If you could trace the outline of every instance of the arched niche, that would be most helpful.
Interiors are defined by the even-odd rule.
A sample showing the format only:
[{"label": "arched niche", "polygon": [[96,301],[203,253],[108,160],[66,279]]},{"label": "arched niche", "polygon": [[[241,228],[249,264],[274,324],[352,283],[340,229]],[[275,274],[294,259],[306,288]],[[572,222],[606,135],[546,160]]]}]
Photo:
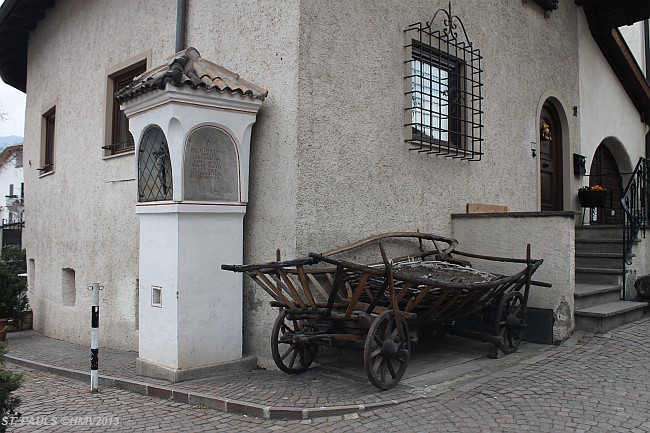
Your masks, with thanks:
[{"label": "arched niche", "polygon": [[231,137],[223,130],[213,126],[203,126],[196,129],[188,136],[185,148],[184,191],[184,200],[240,202],[239,173],[239,164],[236,146]]},{"label": "arched niche", "polygon": [[171,200],[173,195],[173,186],[171,160],[167,141],[164,133],[160,127],[156,126],[150,126],[145,131],[140,142],[138,156],[138,202],[145,202]]},{"label": "arched niche", "polygon": [[629,154],[624,144],[616,137],[612,136],[604,137],[599,146],[604,146],[610,151],[616,162],[621,172],[631,172],[634,170],[634,166]]}]

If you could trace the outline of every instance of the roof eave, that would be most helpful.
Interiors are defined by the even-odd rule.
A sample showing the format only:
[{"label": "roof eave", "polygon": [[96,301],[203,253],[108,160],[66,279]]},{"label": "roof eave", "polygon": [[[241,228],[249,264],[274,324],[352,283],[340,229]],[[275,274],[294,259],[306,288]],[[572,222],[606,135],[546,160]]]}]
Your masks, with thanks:
[{"label": "roof eave", "polygon": [[0,7],[0,77],[7,84],[21,91],[26,92],[27,59],[29,32],[36,27],[36,23],[44,17],[46,9],[54,6],[55,0],[6,0]]}]

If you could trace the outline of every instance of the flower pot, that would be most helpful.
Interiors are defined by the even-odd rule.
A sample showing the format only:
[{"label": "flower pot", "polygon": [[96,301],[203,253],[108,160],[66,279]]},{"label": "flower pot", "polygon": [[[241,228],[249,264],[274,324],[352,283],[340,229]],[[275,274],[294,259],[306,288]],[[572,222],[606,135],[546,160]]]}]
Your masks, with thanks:
[{"label": "flower pot", "polygon": [[606,207],[608,195],[608,191],[602,191],[584,190],[582,191],[578,191],[579,200],[581,207],[598,208]]}]

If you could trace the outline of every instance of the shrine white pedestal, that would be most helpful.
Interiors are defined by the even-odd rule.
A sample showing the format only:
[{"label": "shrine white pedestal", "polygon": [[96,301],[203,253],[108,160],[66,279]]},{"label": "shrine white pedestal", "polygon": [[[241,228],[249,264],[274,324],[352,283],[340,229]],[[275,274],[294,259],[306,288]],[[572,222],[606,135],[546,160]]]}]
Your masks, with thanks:
[{"label": "shrine white pedestal", "polygon": [[242,356],[242,275],[221,270],[222,263],[242,263],[244,205],[169,203],[158,203],[154,205],[138,205],[136,211],[140,218],[140,335],[138,373],[174,381],[185,379],[184,370],[192,370],[192,377],[199,375],[197,369],[210,369],[216,365],[240,360]]}]

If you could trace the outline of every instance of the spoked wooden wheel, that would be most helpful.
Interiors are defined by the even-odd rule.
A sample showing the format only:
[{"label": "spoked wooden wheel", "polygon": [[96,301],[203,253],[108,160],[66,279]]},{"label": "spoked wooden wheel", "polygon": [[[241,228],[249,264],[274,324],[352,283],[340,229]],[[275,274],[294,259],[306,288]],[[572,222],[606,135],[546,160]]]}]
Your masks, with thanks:
[{"label": "spoked wooden wheel", "polygon": [[306,371],[315,358],[319,346],[315,344],[304,343],[295,341],[294,337],[309,329],[304,320],[288,320],[286,317],[286,310],[283,309],[278,316],[273,326],[271,338],[271,349],[273,359],[279,369],[288,374],[296,374]]},{"label": "spoked wooden wheel", "polygon": [[516,351],[524,335],[527,324],[527,313],[523,295],[519,292],[509,292],[501,301],[495,319],[495,332],[498,339],[497,348],[507,355]]},{"label": "spoked wooden wheel", "polygon": [[364,352],[364,366],[368,377],[371,383],[382,390],[390,389],[397,385],[406,370],[410,356],[410,338],[408,328],[405,320],[401,317],[402,327],[402,337],[400,337],[396,321],[393,312],[387,310],[382,313],[373,321],[365,341]]}]

